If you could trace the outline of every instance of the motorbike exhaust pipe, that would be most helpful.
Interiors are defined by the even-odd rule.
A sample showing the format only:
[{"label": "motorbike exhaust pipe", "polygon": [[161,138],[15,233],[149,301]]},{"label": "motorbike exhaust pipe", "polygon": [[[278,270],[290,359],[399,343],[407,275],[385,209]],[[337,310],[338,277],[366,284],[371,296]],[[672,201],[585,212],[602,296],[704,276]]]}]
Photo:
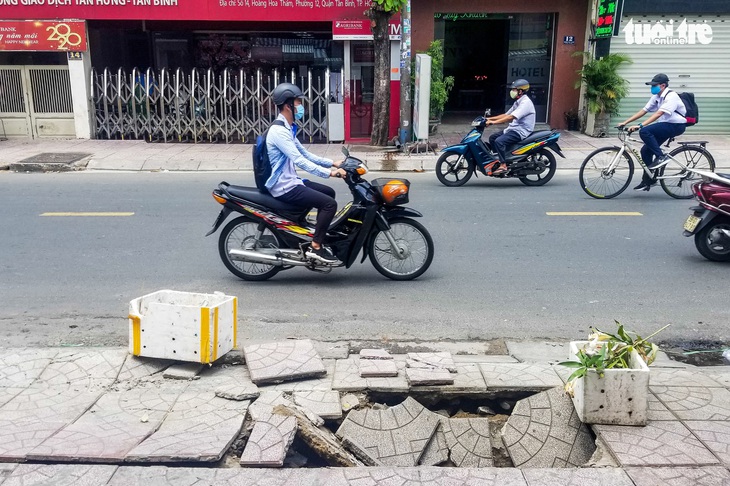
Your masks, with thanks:
[{"label": "motorbike exhaust pipe", "polygon": [[267,254],[252,250],[234,249],[229,250],[229,255],[232,260],[253,263],[259,263],[277,266],[291,265],[292,266],[304,266],[308,264],[306,262],[287,258],[283,258],[275,255]]}]

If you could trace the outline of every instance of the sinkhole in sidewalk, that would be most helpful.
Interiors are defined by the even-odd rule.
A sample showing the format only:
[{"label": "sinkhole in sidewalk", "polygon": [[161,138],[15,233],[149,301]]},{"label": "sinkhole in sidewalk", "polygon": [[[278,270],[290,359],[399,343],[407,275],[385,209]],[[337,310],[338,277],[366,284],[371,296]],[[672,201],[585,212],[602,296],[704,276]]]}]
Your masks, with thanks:
[{"label": "sinkhole in sidewalk", "polygon": [[730,342],[726,342],[713,340],[697,340],[679,339],[677,340],[671,340],[660,343],[660,349],[665,352],[670,359],[683,363],[698,366],[730,366]]}]

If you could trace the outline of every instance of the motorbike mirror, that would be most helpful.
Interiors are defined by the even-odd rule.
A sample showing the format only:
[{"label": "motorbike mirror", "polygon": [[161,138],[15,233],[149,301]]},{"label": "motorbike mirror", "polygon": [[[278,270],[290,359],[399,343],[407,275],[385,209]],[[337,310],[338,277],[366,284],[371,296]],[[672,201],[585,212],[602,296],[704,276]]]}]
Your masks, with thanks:
[{"label": "motorbike mirror", "polygon": [[485,118],[491,116],[491,108],[487,108],[486,110],[485,108],[484,116]]},{"label": "motorbike mirror", "polygon": [[341,149],[343,154],[346,158],[350,157],[348,148],[344,146],[343,145]]}]

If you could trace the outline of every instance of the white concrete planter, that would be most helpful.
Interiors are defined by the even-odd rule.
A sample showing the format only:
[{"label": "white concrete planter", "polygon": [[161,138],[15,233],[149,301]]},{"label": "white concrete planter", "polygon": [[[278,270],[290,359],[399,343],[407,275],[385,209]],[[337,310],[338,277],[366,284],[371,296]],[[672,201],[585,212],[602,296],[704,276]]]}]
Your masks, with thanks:
[{"label": "white concrete planter", "polygon": [[[641,426],[646,425],[648,416],[649,369],[644,361],[637,352],[632,351],[630,361],[631,368],[625,369],[606,369],[602,378],[595,370],[589,370],[585,376],[574,381],[573,404],[581,421],[588,424],[600,424]],[[575,361],[577,353],[588,341],[570,342],[570,359]]]},{"label": "white concrete planter", "polygon": [[137,356],[150,357],[204,363],[211,363],[235,347],[237,338],[237,298],[218,292],[211,294],[196,293],[161,290],[130,301],[129,312],[129,352]]}]

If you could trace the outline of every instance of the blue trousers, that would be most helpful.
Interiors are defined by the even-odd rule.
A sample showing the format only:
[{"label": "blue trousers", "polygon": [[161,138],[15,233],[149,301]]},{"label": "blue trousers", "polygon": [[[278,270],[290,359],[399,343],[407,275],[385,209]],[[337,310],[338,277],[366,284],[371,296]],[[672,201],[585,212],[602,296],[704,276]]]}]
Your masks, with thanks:
[{"label": "blue trousers", "polygon": [[[685,124],[675,123],[659,122],[661,123],[653,123],[639,130],[639,135],[644,144],[640,151],[644,163],[648,165],[652,163],[655,157],[661,157],[663,153],[660,146],[669,139],[681,135],[685,130]],[[647,184],[651,183],[651,178],[644,173],[642,181]]]},{"label": "blue trousers", "polygon": [[489,138],[489,144],[492,149],[496,150],[502,163],[506,163],[506,151],[507,147],[520,142],[523,138],[515,131],[502,131],[493,133]]}]

